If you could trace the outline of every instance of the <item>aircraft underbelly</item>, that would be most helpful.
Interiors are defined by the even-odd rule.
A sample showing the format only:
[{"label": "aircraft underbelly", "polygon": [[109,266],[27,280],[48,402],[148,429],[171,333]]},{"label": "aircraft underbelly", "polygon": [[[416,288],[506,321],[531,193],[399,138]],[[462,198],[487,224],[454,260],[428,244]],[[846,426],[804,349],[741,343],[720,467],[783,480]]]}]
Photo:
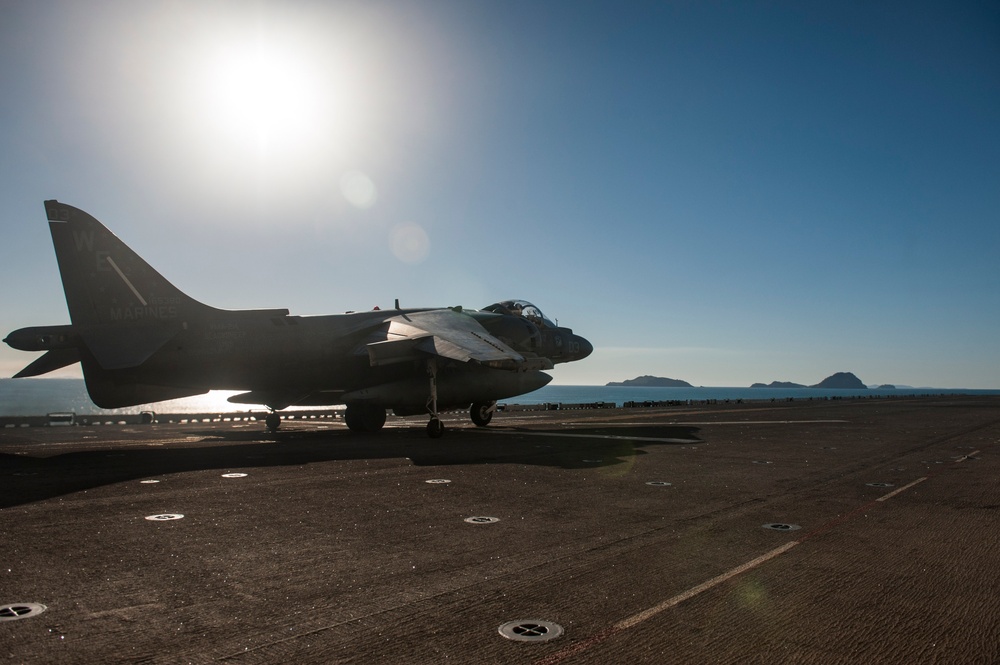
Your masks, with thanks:
[{"label": "aircraft underbelly", "polygon": [[[540,371],[516,372],[478,367],[455,368],[439,373],[437,379],[438,401],[444,404],[468,404],[474,402],[489,402],[531,392],[551,382],[551,376]],[[345,403],[368,401],[389,407],[400,407],[425,404],[430,394],[429,381],[422,377],[411,376],[394,381],[375,385],[344,394],[342,398]]]}]

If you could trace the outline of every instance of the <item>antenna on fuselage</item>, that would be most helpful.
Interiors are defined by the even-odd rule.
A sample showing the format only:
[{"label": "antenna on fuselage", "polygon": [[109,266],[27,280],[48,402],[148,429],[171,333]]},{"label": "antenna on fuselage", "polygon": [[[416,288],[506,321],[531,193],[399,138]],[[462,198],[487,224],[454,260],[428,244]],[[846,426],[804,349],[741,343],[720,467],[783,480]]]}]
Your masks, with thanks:
[{"label": "antenna on fuselage", "polygon": [[399,300],[397,297],[395,300],[395,309],[399,310],[401,309],[400,306]]}]

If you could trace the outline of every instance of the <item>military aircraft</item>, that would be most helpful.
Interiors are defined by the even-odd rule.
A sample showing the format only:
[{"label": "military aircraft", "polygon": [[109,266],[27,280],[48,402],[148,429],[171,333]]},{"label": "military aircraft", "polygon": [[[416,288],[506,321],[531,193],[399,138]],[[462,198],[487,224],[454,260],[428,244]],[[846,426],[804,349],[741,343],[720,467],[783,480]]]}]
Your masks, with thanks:
[{"label": "military aircraft", "polygon": [[429,414],[428,435],[439,438],[444,431],[440,412],[468,408],[475,425],[487,426],[495,410],[496,401],[536,390],[552,380],[543,370],[588,356],[594,348],[586,339],[554,323],[527,300],[507,300],[476,311],[457,307],[422,309],[391,309],[318,316],[293,316],[287,309],[223,310],[200,303],[176,288],[95,218],[79,209],[50,199],[45,206],[72,324],[24,328],[10,333],[3,341],[18,350],[47,352],[19,372],[14,378],[37,376],[80,361],[90,397],[99,408],[116,408],[196,395],[215,389],[246,391],[229,398],[229,402],[266,405],[270,410],[265,423],[273,431],[281,425],[280,410],[291,406],[346,405],[345,420],[350,430],[366,432],[382,429],[388,408],[398,415]]}]

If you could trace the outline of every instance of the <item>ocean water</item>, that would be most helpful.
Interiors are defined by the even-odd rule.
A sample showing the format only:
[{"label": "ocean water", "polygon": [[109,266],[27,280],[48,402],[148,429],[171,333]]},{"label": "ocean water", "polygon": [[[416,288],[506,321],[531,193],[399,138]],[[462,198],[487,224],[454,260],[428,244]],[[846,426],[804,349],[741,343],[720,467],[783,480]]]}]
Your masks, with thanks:
[{"label": "ocean water", "polygon": [[[1000,390],[979,390],[924,388],[887,390],[845,390],[718,387],[670,388],[549,385],[537,391],[502,401],[507,404],[614,403],[620,406],[626,402],[662,401],[749,400],[823,399],[836,397],[928,395],[947,394],[1000,395]],[[234,391],[213,391],[205,395],[113,410],[99,409],[91,402],[82,379],[0,379],[0,416],[34,416],[60,412],[70,412],[80,415],[119,414],[135,414],[145,410],[163,413],[232,413],[267,410],[262,406],[232,404],[225,401]]]},{"label": "ocean water", "polygon": [[0,379],[0,416],[32,416],[70,412],[78,415],[135,414],[145,411],[153,411],[161,413],[223,413],[255,410],[266,411],[262,406],[255,409],[250,405],[229,404],[225,399],[235,391],[213,391],[205,395],[119,409],[108,410],[97,408],[89,398],[83,379]]},{"label": "ocean water", "polygon": [[694,402],[710,400],[722,401],[755,400],[817,399],[859,397],[880,397],[947,394],[1000,395],[1000,390],[946,389],[930,388],[895,389],[891,390],[873,389],[863,390],[853,389],[779,388],[720,387],[665,388],[614,386],[573,386],[549,385],[538,391],[504,401],[511,403],[531,404],[546,403],[572,403],[613,402],[620,406],[625,402],[688,401]]}]

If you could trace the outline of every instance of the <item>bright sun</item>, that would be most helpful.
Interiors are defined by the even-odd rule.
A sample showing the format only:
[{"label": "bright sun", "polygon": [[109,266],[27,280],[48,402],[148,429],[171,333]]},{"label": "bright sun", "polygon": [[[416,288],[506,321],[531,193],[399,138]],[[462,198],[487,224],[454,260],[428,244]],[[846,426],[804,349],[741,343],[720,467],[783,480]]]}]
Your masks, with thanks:
[{"label": "bright sun", "polygon": [[346,177],[360,167],[384,105],[385,92],[380,83],[379,52],[355,34],[354,24],[347,20],[331,23],[328,30],[320,30],[325,12],[292,15],[275,5],[268,12],[243,16],[220,12],[206,24],[210,28],[195,34],[174,59],[165,61],[174,76],[171,96],[163,101],[173,110],[169,135],[190,179],[217,196],[245,198],[259,208],[296,198],[309,199],[343,194],[352,205],[362,209],[375,204],[374,183],[363,177]]},{"label": "bright sun", "polygon": [[221,49],[206,64],[204,81],[206,106],[205,110],[214,131],[262,154],[272,154],[300,150],[316,140],[317,135],[326,135],[344,118],[339,118],[329,93],[331,85],[336,85],[331,72],[322,70],[303,53],[292,48],[257,42],[251,45]]}]

